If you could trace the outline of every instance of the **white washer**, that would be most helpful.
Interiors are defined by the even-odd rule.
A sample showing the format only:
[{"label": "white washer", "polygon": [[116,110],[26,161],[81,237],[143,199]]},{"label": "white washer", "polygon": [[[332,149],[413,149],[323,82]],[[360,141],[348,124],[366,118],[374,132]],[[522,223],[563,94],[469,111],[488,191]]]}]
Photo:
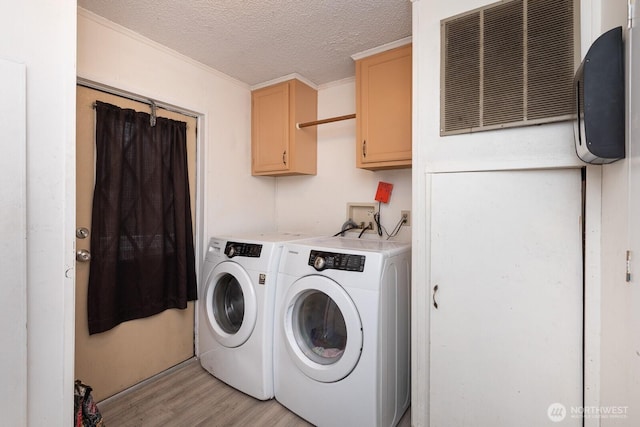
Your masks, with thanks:
[{"label": "white washer", "polygon": [[410,244],[383,241],[343,238],[321,238],[285,244],[279,269],[274,328],[274,383],[276,399],[292,411],[317,426],[395,426],[408,407],[410,399]]},{"label": "white washer", "polygon": [[203,285],[199,288],[197,351],[202,366],[214,376],[242,392],[261,400],[273,398],[273,319],[277,271],[283,244],[286,241],[310,237],[304,235],[288,233],[257,234],[211,238],[209,244],[203,268]]}]

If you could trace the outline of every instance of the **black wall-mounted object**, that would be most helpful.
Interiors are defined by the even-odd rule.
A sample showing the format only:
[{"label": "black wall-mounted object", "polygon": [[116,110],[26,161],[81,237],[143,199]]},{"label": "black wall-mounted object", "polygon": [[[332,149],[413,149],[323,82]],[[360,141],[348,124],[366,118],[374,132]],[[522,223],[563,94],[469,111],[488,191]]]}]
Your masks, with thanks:
[{"label": "black wall-mounted object", "polygon": [[622,37],[622,27],[617,27],[603,34],[593,42],[575,75],[574,84],[577,112],[577,117],[574,123],[576,153],[583,162],[594,164],[610,163],[625,157],[625,92],[624,53]]}]

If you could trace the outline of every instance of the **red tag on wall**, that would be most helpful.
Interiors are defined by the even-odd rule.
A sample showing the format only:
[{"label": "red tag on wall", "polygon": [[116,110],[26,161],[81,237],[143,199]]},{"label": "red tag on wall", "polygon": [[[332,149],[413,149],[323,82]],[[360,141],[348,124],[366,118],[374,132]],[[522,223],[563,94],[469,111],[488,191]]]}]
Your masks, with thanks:
[{"label": "red tag on wall", "polygon": [[375,197],[375,200],[384,203],[388,203],[390,198],[393,187],[393,184],[388,183],[384,182],[379,182],[377,190]]}]

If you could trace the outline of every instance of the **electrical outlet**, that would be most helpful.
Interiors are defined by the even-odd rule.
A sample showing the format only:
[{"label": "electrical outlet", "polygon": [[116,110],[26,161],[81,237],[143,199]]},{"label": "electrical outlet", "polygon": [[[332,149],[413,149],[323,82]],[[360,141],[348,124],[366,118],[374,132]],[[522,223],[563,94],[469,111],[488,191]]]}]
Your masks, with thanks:
[{"label": "electrical outlet", "polygon": [[411,211],[407,210],[402,210],[401,212],[401,216],[405,221],[403,224],[403,226],[411,226]]},{"label": "electrical outlet", "polygon": [[370,229],[373,230],[374,216],[375,211],[376,213],[376,205],[369,203],[347,203],[347,219],[350,219],[356,223],[361,228],[366,228],[371,225]]}]

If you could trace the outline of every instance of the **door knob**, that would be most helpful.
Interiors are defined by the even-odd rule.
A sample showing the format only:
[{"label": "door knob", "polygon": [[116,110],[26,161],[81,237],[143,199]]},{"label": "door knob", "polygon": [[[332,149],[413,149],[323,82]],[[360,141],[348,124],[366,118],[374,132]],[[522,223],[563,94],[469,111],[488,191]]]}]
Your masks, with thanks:
[{"label": "door knob", "polygon": [[76,260],[79,262],[87,262],[91,260],[91,255],[89,251],[85,249],[81,249],[76,252]]},{"label": "door knob", "polygon": [[89,233],[89,230],[85,227],[78,227],[76,231],[76,237],[80,239],[84,239],[88,237]]}]

